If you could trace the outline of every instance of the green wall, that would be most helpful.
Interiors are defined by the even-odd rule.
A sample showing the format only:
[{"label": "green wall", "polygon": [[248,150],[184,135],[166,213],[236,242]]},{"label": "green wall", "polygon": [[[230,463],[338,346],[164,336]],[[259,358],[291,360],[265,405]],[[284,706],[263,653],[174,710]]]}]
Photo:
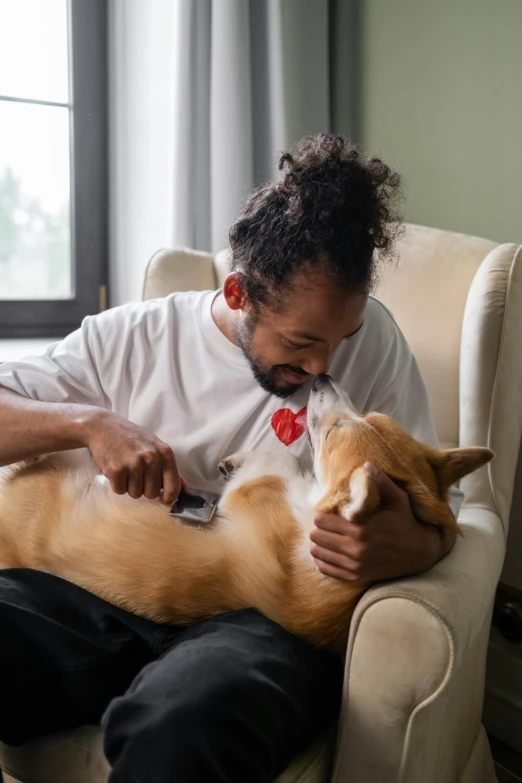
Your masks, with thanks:
[{"label": "green wall", "polygon": [[361,0],[360,79],[360,141],[368,152],[380,154],[404,175],[407,191],[406,217],[409,221],[487,237],[493,240],[522,242],[522,0]]}]

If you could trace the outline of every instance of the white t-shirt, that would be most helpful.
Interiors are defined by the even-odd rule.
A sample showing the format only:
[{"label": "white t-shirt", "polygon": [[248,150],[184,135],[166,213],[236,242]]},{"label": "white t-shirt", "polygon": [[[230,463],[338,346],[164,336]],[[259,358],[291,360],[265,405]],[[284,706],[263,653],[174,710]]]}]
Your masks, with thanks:
[{"label": "white t-shirt", "polygon": [[[216,291],[173,293],[165,298],[124,305],[84,319],[80,328],[61,341],[50,345],[43,355],[0,365],[0,384],[27,397],[44,401],[89,403],[107,408],[153,432],[173,448],[180,472],[193,487],[218,491],[222,486],[218,460],[235,452],[248,449],[289,450],[306,466],[310,454],[303,424],[311,380],[300,387],[290,398],[282,399],[267,393],[257,384],[240,349],[226,338],[212,319],[211,308]],[[402,334],[388,310],[377,299],[370,297],[360,331],[343,341],[332,357],[329,373],[346,392],[359,412],[377,411],[391,415],[418,440],[438,444],[425,387],[416,362]],[[456,513],[463,495],[454,489],[450,503]]]}]

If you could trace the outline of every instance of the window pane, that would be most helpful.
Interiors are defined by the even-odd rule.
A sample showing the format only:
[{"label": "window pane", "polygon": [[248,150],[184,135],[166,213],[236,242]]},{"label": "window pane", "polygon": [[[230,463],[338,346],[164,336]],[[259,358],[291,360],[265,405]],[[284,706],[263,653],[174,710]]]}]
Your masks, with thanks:
[{"label": "window pane", "polygon": [[71,293],[69,134],[69,110],[65,108],[0,101],[0,299],[52,299],[69,298]]},{"label": "window pane", "polygon": [[66,103],[68,99],[67,18],[67,0],[0,0],[0,94],[20,98],[45,100]]}]

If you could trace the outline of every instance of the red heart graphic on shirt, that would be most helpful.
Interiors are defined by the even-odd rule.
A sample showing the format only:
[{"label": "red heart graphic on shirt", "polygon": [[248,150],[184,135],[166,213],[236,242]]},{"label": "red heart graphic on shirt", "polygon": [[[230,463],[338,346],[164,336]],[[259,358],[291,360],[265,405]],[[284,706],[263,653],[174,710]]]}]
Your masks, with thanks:
[{"label": "red heart graphic on shirt", "polygon": [[306,406],[296,413],[287,408],[283,408],[275,412],[272,417],[271,423],[276,435],[281,442],[288,446],[300,437],[306,430],[306,417],[307,409]]}]

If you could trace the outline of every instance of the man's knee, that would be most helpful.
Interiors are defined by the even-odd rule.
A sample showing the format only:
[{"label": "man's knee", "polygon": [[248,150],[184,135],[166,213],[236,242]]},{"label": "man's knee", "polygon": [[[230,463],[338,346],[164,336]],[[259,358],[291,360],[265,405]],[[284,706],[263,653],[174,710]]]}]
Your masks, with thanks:
[{"label": "man's knee", "polygon": [[[155,762],[176,772],[179,780],[198,779],[259,781],[273,779],[334,715],[341,688],[340,662],[332,657],[318,653],[258,613],[248,611],[228,614],[187,635],[179,644],[140,673],[127,693],[112,702],[103,719],[106,755],[114,768],[114,783],[125,778],[123,768],[132,766],[136,780],[151,779]],[[184,770],[198,770],[199,778],[182,777]]]},{"label": "man's knee", "polygon": [[162,780],[166,770],[180,782],[192,780],[239,781],[258,781],[270,779],[255,775],[251,765],[264,761],[270,754],[265,732],[260,732],[249,714],[248,703],[253,714],[260,708],[253,703],[255,697],[251,690],[252,675],[241,656],[231,654],[228,666],[219,665],[211,671],[203,672],[196,666],[190,674],[188,665],[181,679],[169,682],[147,681],[147,674],[125,695],[112,701],[101,722],[105,732],[105,753],[113,767],[113,778],[115,783],[126,780],[126,771],[132,769],[135,781]]},{"label": "man's knee", "polygon": [[225,721],[234,720],[255,696],[254,692],[257,688],[261,701],[263,689],[266,684],[242,650],[229,650],[226,657],[218,656],[204,667],[189,655],[172,670],[166,668],[155,672],[156,663],[149,664],[136,679],[126,694],[113,700],[103,718],[103,726],[110,730],[117,725],[159,736],[164,730],[175,741],[178,736],[208,727],[209,731],[219,731]]}]

